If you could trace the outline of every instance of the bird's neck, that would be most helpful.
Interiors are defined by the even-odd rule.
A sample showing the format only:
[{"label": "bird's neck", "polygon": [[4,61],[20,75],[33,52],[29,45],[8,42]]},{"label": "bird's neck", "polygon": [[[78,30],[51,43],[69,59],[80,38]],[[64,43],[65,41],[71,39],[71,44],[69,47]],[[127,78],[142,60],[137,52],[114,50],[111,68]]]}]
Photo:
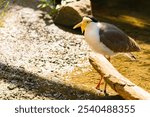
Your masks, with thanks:
[{"label": "bird's neck", "polygon": [[92,22],[88,24],[85,29],[85,33],[88,33],[86,32],[90,33],[89,32],[99,30],[99,26],[98,28],[99,23]]},{"label": "bird's neck", "polygon": [[98,33],[99,29],[99,23],[92,22],[90,23],[89,23],[85,29],[85,31],[84,35],[86,35],[88,32],[88,34],[94,32],[94,33]]}]

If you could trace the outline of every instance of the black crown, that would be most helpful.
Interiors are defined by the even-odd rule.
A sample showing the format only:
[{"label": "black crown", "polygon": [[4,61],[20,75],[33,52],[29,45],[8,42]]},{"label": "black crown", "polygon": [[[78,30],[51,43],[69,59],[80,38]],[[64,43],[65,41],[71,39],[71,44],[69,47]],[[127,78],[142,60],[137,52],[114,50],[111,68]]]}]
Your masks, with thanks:
[{"label": "black crown", "polygon": [[98,22],[98,21],[95,17],[91,16],[84,16],[89,18],[94,22]]}]

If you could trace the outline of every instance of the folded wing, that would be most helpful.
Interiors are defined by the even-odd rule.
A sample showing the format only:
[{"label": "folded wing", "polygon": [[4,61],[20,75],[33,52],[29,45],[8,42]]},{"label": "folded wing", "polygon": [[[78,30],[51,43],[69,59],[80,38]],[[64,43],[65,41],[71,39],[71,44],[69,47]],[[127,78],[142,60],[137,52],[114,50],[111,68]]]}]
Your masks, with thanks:
[{"label": "folded wing", "polygon": [[105,23],[101,23],[100,28],[100,32],[99,30],[100,36],[100,41],[104,43],[108,48],[115,52],[129,52],[140,51],[140,47],[138,45],[132,38],[127,35],[121,30],[115,26],[111,24]]}]

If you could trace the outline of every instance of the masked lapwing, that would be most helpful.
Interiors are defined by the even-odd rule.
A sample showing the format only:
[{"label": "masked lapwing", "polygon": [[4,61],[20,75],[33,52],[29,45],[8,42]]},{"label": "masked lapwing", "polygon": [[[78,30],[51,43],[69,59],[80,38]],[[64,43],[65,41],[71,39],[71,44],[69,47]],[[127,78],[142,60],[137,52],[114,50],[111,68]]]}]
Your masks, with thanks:
[{"label": "masked lapwing", "polygon": [[[129,58],[134,59],[135,59],[134,55],[130,52],[140,51],[140,48],[136,42],[130,37],[126,34],[120,29],[114,25],[107,23],[102,22],[98,22],[94,17],[88,16],[84,16],[86,17],[83,17],[82,21],[73,27],[73,29],[80,27],[81,27],[81,30],[84,35],[86,41],[90,47],[94,52],[99,53],[105,56],[110,62],[110,57],[120,53],[122,53],[128,56]],[[101,78],[99,82],[96,87],[96,89],[100,89],[100,86],[102,78]],[[107,83],[105,83],[104,93],[106,93],[106,89]]]}]

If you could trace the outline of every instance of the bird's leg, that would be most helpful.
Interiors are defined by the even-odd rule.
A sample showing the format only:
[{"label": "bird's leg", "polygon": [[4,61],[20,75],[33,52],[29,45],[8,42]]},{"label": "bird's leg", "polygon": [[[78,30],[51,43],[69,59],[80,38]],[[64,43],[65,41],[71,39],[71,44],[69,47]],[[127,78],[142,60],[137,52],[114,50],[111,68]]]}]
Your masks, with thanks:
[{"label": "bird's leg", "polygon": [[[105,95],[109,95],[107,93],[107,82],[105,82],[104,89],[104,91]],[[108,55],[107,60],[110,62],[111,57],[109,56]]]},{"label": "bird's leg", "polygon": [[[100,86],[103,78],[103,75],[101,75],[101,77],[98,84],[97,83],[96,89],[99,90],[100,90]],[[104,88],[104,92],[107,96],[107,89],[106,91],[107,87],[107,82],[103,81],[105,82]],[[110,56],[108,57],[105,56],[110,63],[110,58],[111,60]]]},{"label": "bird's leg", "polygon": [[104,90],[104,94],[107,95],[107,89],[106,91],[107,87],[107,82],[105,82]]},{"label": "bird's leg", "polygon": [[101,77],[98,84],[97,83],[96,89],[99,90],[100,90],[101,80],[102,82],[103,77],[101,75]]}]

